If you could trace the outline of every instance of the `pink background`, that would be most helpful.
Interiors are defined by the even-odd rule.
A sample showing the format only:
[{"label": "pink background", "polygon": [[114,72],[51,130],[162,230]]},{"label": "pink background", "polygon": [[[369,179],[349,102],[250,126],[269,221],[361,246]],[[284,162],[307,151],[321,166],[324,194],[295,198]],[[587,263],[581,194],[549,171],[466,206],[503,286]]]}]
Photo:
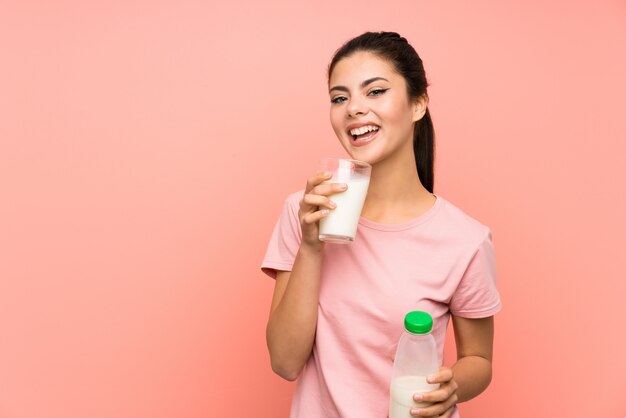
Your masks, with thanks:
[{"label": "pink background", "polygon": [[343,155],[328,122],[325,68],[334,50],[345,40],[366,30],[396,30],[408,37],[425,60],[438,143],[436,191],[493,229],[497,249],[499,285],[505,308],[497,317],[493,384],[481,398],[461,407],[465,417],[624,417],[626,413],[625,361],[626,271],[624,251],[626,200],[626,5],[622,0],[570,1],[352,1],[120,1],[91,3],[68,0],[53,2],[1,2],[0,16],[0,418],[204,417],[247,416],[270,418],[286,416],[293,386],[271,373],[263,334],[274,283],[258,270],[269,235],[286,194],[302,187],[321,156]]}]

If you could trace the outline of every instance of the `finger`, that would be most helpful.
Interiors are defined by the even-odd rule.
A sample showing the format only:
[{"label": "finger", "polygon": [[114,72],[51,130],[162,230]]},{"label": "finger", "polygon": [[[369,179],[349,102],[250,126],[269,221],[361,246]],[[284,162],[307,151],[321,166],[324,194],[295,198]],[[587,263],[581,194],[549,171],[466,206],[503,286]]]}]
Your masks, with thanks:
[{"label": "finger", "polygon": [[310,192],[313,188],[324,181],[326,181],[332,178],[332,173],[330,172],[318,172],[313,175],[307,179],[307,183],[305,189],[305,194]]},{"label": "finger", "polygon": [[312,189],[310,193],[318,195],[326,196],[343,192],[348,189],[348,185],[344,183],[323,183],[316,186]]},{"label": "finger", "polygon": [[427,377],[427,382],[432,384],[439,383],[444,383],[449,381],[453,379],[454,374],[452,369],[447,367],[442,367],[435,373]]},{"label": "finger", "polygon": [[411,414],[415,414],[415,416],[426,417],[432,417],[439,416],[447,412],[453,408],[456,404],[458,400],[456,393],[450,397],[443,402],[433,403],[432,405],[421,408],[417,408],[411,409]]},{"label": "finger", "polygon": [[449,418],[451,417],[453,412],[454,412],[454,407],[449,408],[444,414],[440,415],[440,418]]},{"label": "finger", "polygon": [[305,224],[309,225],[313,224],[317,222],[321,219],[328,215],[329,211],[328,209],[324,209],[319,211],[318,211],[307,214],[302,218],[302,223]]},{"label": "finger", "polygon": [[317,195],[311,194],[307,194],[303,197],[302,204],[317,207],[324,207],[330,209],[334,209],[336,206],[335,202],[331,201],[331,200],[324,196]]},{"label": "finger", "polygon": [[454,380],[450,382],[442,384],[439,388],[432,391],[414,395],[414,399],[418,402],[427,402],[434,403],[443,401],[449,398],[454,394],[455,394],[458,387],[457,383]]}]

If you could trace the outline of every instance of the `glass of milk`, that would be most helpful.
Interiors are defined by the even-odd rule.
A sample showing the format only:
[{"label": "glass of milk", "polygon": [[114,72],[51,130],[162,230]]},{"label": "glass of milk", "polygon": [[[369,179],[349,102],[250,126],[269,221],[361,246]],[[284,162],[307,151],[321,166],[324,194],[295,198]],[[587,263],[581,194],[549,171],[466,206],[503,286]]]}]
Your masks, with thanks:
[{"label": "glass of milk", "polygon": [[356,160],[333,158],[326,158],[321,161],[321,171],[332,172],[332,178],[324,183],[344,183],[348,186],[346,191],[329,196],[330,200],[336,203],[336,208],[330,211],[328,215],[320,220],[320,230],[319,237],[321,241],[344,244],[354,242],[358,223],[362,208],[365,200],[370,179],[371,167],[368,163]]}]

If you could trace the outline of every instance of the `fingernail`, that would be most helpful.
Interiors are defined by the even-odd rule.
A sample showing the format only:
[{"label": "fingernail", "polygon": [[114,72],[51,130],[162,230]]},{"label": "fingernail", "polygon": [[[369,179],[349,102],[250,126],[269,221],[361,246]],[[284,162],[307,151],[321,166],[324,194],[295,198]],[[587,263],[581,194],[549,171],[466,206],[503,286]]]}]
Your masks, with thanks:
[{"label": "fingernail", "polygon": [[348,185],[344,183],[343,183],[339,185],[339,188],[342,189],[347,189]]},{"label": "fingernail", "polygon": [[417,402],[422,401],[423,399],[423,395],[420,393],[416,393],[415,395],[414,393],[413,399]]},{"label": "fingernail", "polygon": [[329,205],[334,208],[336,207],[336,203],[332,201],[329,201]]},{"label": "fingernail", "polygon": [[419,416],[420,410],[418,409],[411,409],[410,412],[411,415],[415,416]]},{"label": "fingernail", "polygon": [[325,172],[324,175],[326,177],[332,177],[332,172]]},{"label": "fingernail", "polygon": [[323,215],[327,215],[329,212],[329,210],[328,209],[324,209],[321,211]]}]

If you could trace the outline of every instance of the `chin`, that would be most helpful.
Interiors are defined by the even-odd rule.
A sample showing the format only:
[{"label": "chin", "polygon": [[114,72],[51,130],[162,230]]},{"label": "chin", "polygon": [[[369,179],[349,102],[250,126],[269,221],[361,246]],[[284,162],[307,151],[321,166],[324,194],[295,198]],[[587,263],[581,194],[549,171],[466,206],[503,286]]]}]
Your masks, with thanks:
[{"label": "chin", "polygon": [[381,156],[377,153],[372,152],[368,152],[365,150],[352,150],[348,151],[351,159],[353,159],[365,162],[371,165],[373,165],[381,160]]},{"label": "chin", "polygon": [[341,144],[347,153],[350,159],[362,161],[372,165],[384,159],[384,152],[378,144],[372,143],[362,147],[356,147],[352,145],[349,139],[345,139],[346,142],[342,141],[341,140]]}]

